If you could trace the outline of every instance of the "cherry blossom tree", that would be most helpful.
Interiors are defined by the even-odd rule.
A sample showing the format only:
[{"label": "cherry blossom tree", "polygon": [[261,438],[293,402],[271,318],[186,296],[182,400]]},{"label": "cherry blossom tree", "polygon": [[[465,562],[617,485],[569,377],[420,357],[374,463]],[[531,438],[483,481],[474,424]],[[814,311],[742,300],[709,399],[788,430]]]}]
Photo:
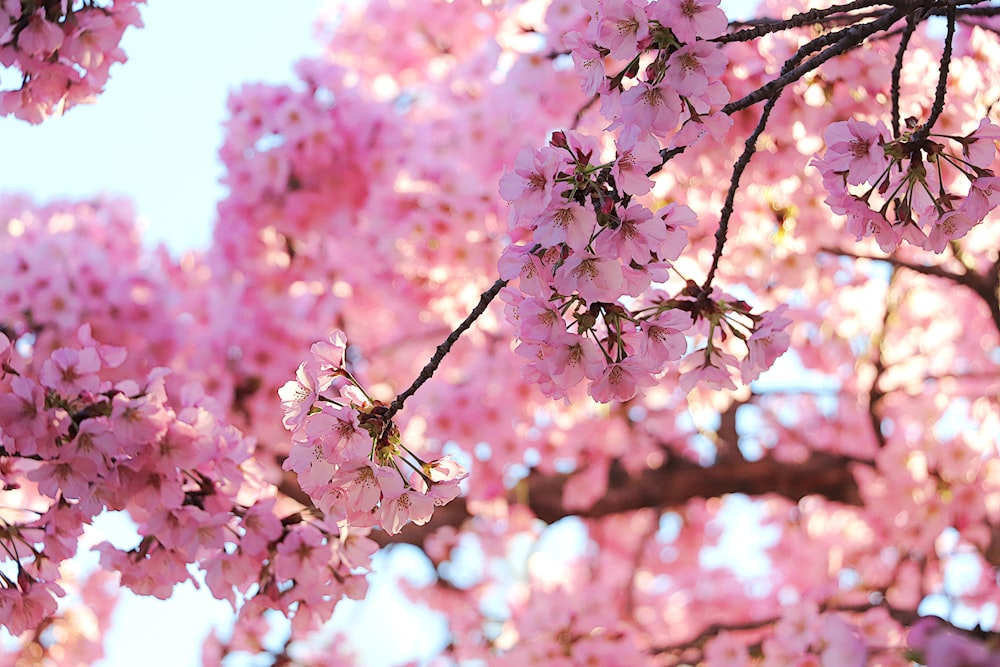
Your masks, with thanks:
[{"label": "cherry blossom tree", "polygon": [[[167,600],[179,582],[195,579],[234,610],[233,628],[206,637],[204,664],[232,664],[247,653],[272,664],[355,665],[323,629],[339,601],[364,598],[377,550],[419,546],[436,578],[405,592],[447,619],[447,635],[434,665],[911,665],[1000,666],[1000,241],[997,142],[1000,138],[1000,9],[982,1],[912,0],[815,5],[764,2],[755,20],[731,22],[713,0],[371,0],[340,5],[323,18],[324,56],[300,62],[288,85],[248,84],[232,93],[220,156],[227,169],[211,250],[178,258],[142,247],[130,205],[122,200],[38,203],[13,194],[0,198],[0,621],[9,633],[3,663],[86,664],[98,658],[118,586]],[[1,113],[37,123],[100,94],[124,29],[141,24],[135,2],[0,2]],[[112,512],[136,526],[133,546],[98,543],[99,568],[82,574],[70,566],[90,522]],[[567,521],[580,529],[578,547],[546,552],[545,538]],[[278,649],[261,643],[278,612],[288,622]]]}]

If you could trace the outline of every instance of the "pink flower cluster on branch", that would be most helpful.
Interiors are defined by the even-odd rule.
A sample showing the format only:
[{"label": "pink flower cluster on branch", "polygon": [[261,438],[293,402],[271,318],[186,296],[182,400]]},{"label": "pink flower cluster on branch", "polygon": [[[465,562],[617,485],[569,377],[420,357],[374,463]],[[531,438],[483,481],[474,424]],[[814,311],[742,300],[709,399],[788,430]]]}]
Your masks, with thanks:
[{"label": "pink flower cluster on branch", "polygon": [[79,329],[77,345],[56,348],[49,357],[26,364],[10,339],[0,332],[0,452],[6,504],[0,529],[0,560],[7,565],[0,573],[0,622],[15,635],[37,626],[57,612],[57,598],[64,594],[59,564],[75,555],[85,525],[103,511],[125,511],[137,526],[138,545],[124,550],[106,542],[96,546],[103,569],[120,573],[122,584],[137,593],[168,599],[176,583],[191,579],[188,564],[200,566],[210,591],[250,618],[269,609],[282,609],[303,631],[318,628],[343,596],[362,597],[366,588],[364,572],[376,547],[363,530],[292,514],[281,518],[274,498],[262,493],[252,456],[253,442],[226,423],[218,405],[195,384],[184,385],[178,397],[167,390],[165,368],[153,368],[143,380],[108,381],[108,372],[125,364],[126,350],[94,341],[86,324]]},{"label": "pink flower cluster on branch", "polygon": [[882,250],[890,252],[904,241],[940,254],[949,242],[963,237],[1000,203],[1000,181],[990,168],[997,155],[996,142],[1000,137],[1000,128],[984,117],[975,130],[963,135],[922,133],[913,118],[908,121],[908,129],[898,139],[891,139],[888,128],[881,120],[874,124],[853,119],[834,123],[825,132],[826,152],[812,162],[821,172],[828,195],[826,202],[834,212],[847,216],[847,229],[858,239],[874,236]]},{"label": "pink flower cluster on branch", "polygon": [[[706,40],[722,35],[729,23],[716,2],[695,0],[660,0],[652,2],[637,0],[600,0],[587,4],[592,17],[584,32],[568,32],[562,40],[570,50],[585,93],[601,95],[601,114],[613,122],[608,129],[631,126],[638,129],[640,135],[652,134],[666,138],[681,126],[671,142],[675,147],[695,143],[707,131],[716,136],[724,135],[732,122],[720,109],[729,99],[729,92],[720,79],[729,62],[717,45]],[[625,64],[615,73],[607,72],[608,59]]]},{"label": "pink flower cluster on branch", "polygon": [[[792,321],[775,312],[756,316],[744,302],[721,293],[709,293],[692,282],[673,297],[655,286],[668,282],[673,263],[687,246],[687,229],[697,222],[689,207],[672,203],[654,212],[617,190],[615,173],[624,159],[600,163],[598,141],[575,132],[556,132],[549,145],[537,151],[521,150],[514,171],[503,175],[500,193],[511,202],[511,236],[526,241],[506,247],[500,259],[500,277],[518,282],[501,293],[509,321],[515,325],[520,343],[517,353],[529,360],[524,372],[551,397],[565,397],[569,389],[586,378],[591,396],[599,402],[626,401],[657,382],[656,376],[688,353],[688,335],[705,337],[708,346],[690,354],[680,387],[688,391],[698,384],[734,388],[730,375],[738,369],[744,382],[752,381],[788,348],[789,338],[783,331]],[[659,155],[652,147],[646,156],[638,143],[628,157],[644,171]],[[727,350],[727,337],[744,341],[747,355],[741,362]]]},{"label": "pink flower cluster on branch", "polygon": [[335,331],[328,340],[312,344],[312,360],[299,365],[295,378],[278,390],[285,413],[283,423],[292,434],[292,448],[283,468],[296,472],[300,485],[326,517],[345,526],[369,528],[376,525],[390,534],[397,534],[408,521],[420,525],[430,520],[435,506],[442,506],[460,495],[459,482],[469,475],[464,469],[448,457],[425,462],[402,443],[399,430],[388,414],[386,405],[370,397],[346,365],[347,340],[342,331]]},{"label": "pink flower cluster on branch", "polygon": [[[643,203],[653,184],[648,175],[663,166],[663,139],[671,149],[688,146],[707,136],[723,137],[733,122],[721,109],[730,96],[721,79],[729,62],[717,44],[706,41],[723,33],[728,23],[716,3],[667,0],[649,3],[632,0],[606,0],[589,4],[592,16],[584,32],[571,32],[565,36],[586,92],[601,97],[601,114],[611,122],[605,131],[616,131],[614,158],[602,159],[602,140],[576,131],[556,132],[547,148],[520,151],[513,168],[500,179],[500,194],[511,204],[510,231],[515,244],[506,247],[500,260],[500,277],[518,281],[517,289],[507,289],[502,295],[521,344],[517,352],[529,360],[525,373],[551,397],[565,397],[568,389],[587,378],[591,397],[601,402],[628,400],[657,382],[656,376],[688,352],[687,333],[707,335],[708,346],[693,354],[681,384],[687,391],[700,382],[715,387],[733,387],[730,372],[740,368],[745,383],[755,378],[788,346],[788,337],[776,334],[791,322],[786,318],[755,315],[739,300],[712,295],[709,284],[700,289],[691,284],[672,297],[658,288],[670,280],[673,264],[688,246],[687,229],[696,226],[697,218],[689,207],[674,203],[652,207]],[[729,333],[746,342],[748,355],[742,362],[719,346]],[[616,74],[605,73],[606,60],[628,61]]]},{"label": "pink flower cluster on branch", "polygon": [[51,116],[58,116],[76,104],[92,102],[108,81],[110,65],[127,60],[119,45],[126,27],[142,25],[137,5],[144,0],[116,0],[109,4],[79,1],[45,2],[7,0],[0,4],[0,64],[22,74],[18,82],[0,81],[0,116],[12,115],[32,123],[39,123]]}]

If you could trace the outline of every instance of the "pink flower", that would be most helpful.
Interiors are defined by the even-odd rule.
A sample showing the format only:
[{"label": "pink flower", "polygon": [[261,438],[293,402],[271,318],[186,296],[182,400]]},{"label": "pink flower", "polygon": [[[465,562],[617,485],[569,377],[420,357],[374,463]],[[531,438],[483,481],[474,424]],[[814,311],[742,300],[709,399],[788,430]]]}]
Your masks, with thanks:
[{"label": "pink flower", "polygon": [[282,527],[280,519],[274,514],[275,498],[265,498],[259,500],[246,510],[240,523],[243,532],[240,538],[240,547],[242,551],[251,554],[265,554],[269,543],[277,539],[282,533]]},{"label": "pink flower", "polygon": [[315,528],[307,524],[298,524],[292,528],[286,536],[278,544],[272,567],[275,577],[280,581],[289,581],[301,577],[303,572],[321,571],[327,567],[331,557],[331,547],[326,543],[322,534]]},{"label": "pink flower", "polygon": [[129,399],[123,394],[115,394],[111,401],[111,424],[118,441],[128,449],[133,449],[138,446],[153,442],[166,432],[172,416],[157,399],[148,394]]},{"label": "pink flower", "polygon": [[205,573],[205,581],[213,595],[220,600],[228,600],[235,610],[236,602],[235,591],[245,592],[253,582],[255,577],[259,572],[259,563],[255,557],[243,551],[238,551],[232,554],[228,554],[224,551],[220,551],[209,558],[203,566]]},{"label": "pink flower", "polygon": [[98,479],[98,466],[89,458],[80,456],[69,459],[53,461],[45,463],[40,467],[28,472],[27,477],[32,480],[37,482],[39,491],[51,498],[57,498],[60,494],[67,499],[78,499],[86,497],[90,492],[90,483]]},{"label": "pink flower", "polygon": [[17,40],[18,47],[24,52],[32,55],[41,60],[46,59],[63,44],[64,34],[58,24],[46,20],[44,9],[38,9],[30,20],[27,26],[19,34]]},{"label": "pink flower", "polygon": [[553,278],[552,273],[539,256],[532,252],[530,247],[521,245],[508,245],[503,249],[498,264],[499,275],[506,280],[518,279],[518,287],[523,292],[548,299]]},{"label": "pink flower", "polygon": [[[425,464],[424,470],[431,480],[431,486],[426,492],[437,507],[448,503],[460,494],[460,482],[468,477],[469,473],[455,461],[448,456]],[[416,487],[418,478],[412,478],[412,483]]]},{"label": "pink flower", "polygon": [[284,413],[282,422],[286,429],[293,431],[301,427],[313,404],[318,399],[318,380],[314,363],[301,362],[296,372],[296,379],[286,382],[278,391]]},{"label": "pink flower", "polygon": [[655,19],[663,26],[669,28],[680,41],[690,43],[699,38],[710,39],[722,35],[728,27],[728,19],[719,6],[719,0],[661,0],[650,4],[650,17]]},{"label": "pink flower", "polygon": [[827,150],[824,155],[822,164],[825,168],[835,172],[846,172],[848,184],[858,185],[882,174],[890,165],[882,146],[890,137],[888,129],[881,120],[876,125],[851,119],[831,124],[824,134]]},{"label": "pink flower", "polygon": [[597,224],[596,214],[591,206],[583,206],[575,202],[566,202],[563,206],[548,208],[539,218],[534,233],[534,240],[543,246],[554,246],[564,242],[575,251],[583,250],[589,242]]},{"label": "pink flower", "polygon": [[531,342],[547,342],[566,331],[566,324],[558,310],[552,307],[551,302],[534,297],[527,297],[521,302],[518,310],[520,323],[519,332],[519,338]]},{"label": "pink flower", "polygon": [[394,477],[383,480],[382,488],[383,492],[383,499],[378,512],[379,525],[391,535],[399,533],[407,522],[411,521],[419,526],[430,520],[434,509],[434,500],[426,494],[405,486],[398,474]]},{"label": "pink flower", "polygon": [[725,71],[728,60],[718,46],[710,42],[699,41],[685,46],[672,54],[668,62],[664,80],[675,88],[678,94],[684,97],[698,97],[707,91],[711,80],[718,79]]},{"label": "pink flower", "polygon": [[2,379],[10,367],[12,357],[13,347],[7,336],[0,332],[0,379]]},{"label": "pink flower", "polygon": [[[700,350],[688,356],[685,365],[689,367],[680,374],[679,386],[684,392],[689,392],[697,386],[703,385],[710,389],[735,389],[729,368],[739,366],[736,358],[729,354],[714,349],[710,351]],[[700,357],[702,363],[697,363]]]},{"label": "pink flower", "polygon": [[545,344],[539,345],[524,343],[517,348],[516,353],[531,360],[524,370],[533,383],[538,383],[543,392],[551,398],[564,398],[568,389],[578,385],[584,378],[597,378],[605,367],[605,360],[598,346],[592,339],[566,332]]},{"label": "pink flower", "polygon": [[857,240],[874,235],[881,249],[886,252],[892,252],[897,246],[902,238],[902,229],[894,226],[880,213],[872,210],[866,203],[849,193],[844,189],[839,187],[826,198],[826,202],[835,213],[845,214],[847,218],[846,230],[855,235]]},{"label": "pink flower", "polygon": [[334,330],[326,341],[318,341],[311,346],[311,352],[318,365],[317,373],[319,381],[318,391],[323,391],[340,369],[344,368],[346,352],[348,345],[346,336],[341,330]]},{"label": "pink flower", "polygon": [[[15,438],[23,438],[28,441],[44,437],[49,431],[49,421],[45,407],[44,392],[42,388],[27,377],[15,376],[11,381],[10,392],[0,393],[0,430]],[[35,454],[34,446],[28,451],[24,449],[29,443],[21,441],[19,449],[21,454]]]},{"label": "pink flower", "polygon": [[14,636],[39,626],[45,618],[51,617],[57,610],[57,602],[53,593],[63,594],[57,585],[47,582],[37,582],[23,591],[16,588],[0,588],[0,623]]},{"label": "pink flower", "polygon": [[343,464],[330,481],[330,485],[343,491],[348,516],[368,514],[377,506],[382,497],[382,485],[394,490],[396,482],[399,478],[399,473],[391,467],[379,466],[367,459],[357,459]]},{"label": "pink flower", "polygon": [[947,246],[949,241],[961,238],[977,223],[962,208],[944,212],[934,223],[926,243],[925,248],[936,253],[942,253]]},{"label": "pink flower", "polygon": [[863,667],[868,664],[868,651],[856,628],[847,623],[840,615],[829,613],[823,616],[820,628],[820,638],[824,646],[821,653],[820,660],[821,667]]},{"label": "pink flower", "polygon": [[642,195],[649,191],[653,183],[646,175],[652,168],[661,164],[660,147],[655,138],[649,135],[641,136],[638,127],[628,124],[616,138],[617,156],[612,171],[617,186],[625,192],[635,195]]},{"label": "pink flower", "polygon": [[988,118],[982,118],[976,130],[966,136],[963,145],[963,153],[972,164],[982,169],[988,169],[996,157],[996,141],[1000,139],[1000,126],[995,125]]},{"label": "pink flower", "polygon": [[557,271],[554,283],[559,293],[568,296],[575,293],[589,303],[600,302],[614,302],[623,295],[624,280],[621,266],[617,260],[595,255],[591,253],[583,252],[571,255]]},{"label": "pink flower", "polygon": [[95,393],[101,391],[102,385],[97,373],[100,369],[100,362],[96,348],[86,348],[79,350],[68,348],[60,348],[53,351],[51,357],[44,362],[39,377],[40,382],[45,386],[67,396],[72,396],[84,391]]},{"label": "pink flower", "polygon": [[610,51],[611,57],[620,60],[630,60],[639,50],[638,44],[649,36],[648,20],[644,1],[636,0],[604,0],[596,20],[591,23],[590,30],[596,42]]},{"label": "pink flower", "polygon": [[104,65],[118,45],[122,35],[122,29],[117,25],[112,17],[96,11],[77,12],[77,28],[62,46],[59,54],[86,69],[96,68]]},{"label": "pink flower", "polygon": [[526,148],[519,151],[516,157],[513,172],[505,172],[500,181],[499,191],[501,196],[511,204],[518,217],[531,222],[552,202],[556,187],[556,174],[567,166],[562,153],[551,147],[543,147],[536,151]]},{"label": "pink flower", "polygon": [[740,364],[742,381],[747,384],[759,377],[760,373],[772,366],[775,360],[787,350],[790,344],[790,336],[785,330],[792,322],[790,318],[783,317],[783,313],[787,310],[787,306],[782,305],[773,311],[764,313],[747,342],[748,356]]},{"label": "pink flower", "polygon": [[774,638],[786,652],[792,655],[799,655],[807,652],[818,638],[820,622],[819,612],[815,604],[810,602],[802,602],[797,604],[787,606],[784,610],[784,617],[774,626]]},{"label": "pink flower", "polygon": [[620,258],[627,265],[634,261],[641,265],[649,261],[652,253],[666,237],[666,229],[660,220],[654,219],[652,213],[641,204],[634,204],[619,213],[618,227],[603,229],[594,242],[594,251],[605,258]]},{"label": "pink flower", "polygon": [[978,178],[972,181],[969,192],[961,207],[971,219],[978,222],[984,219],[988,213],[1000,203],[1000,178],[992,176]]},{"label": "pink flower", "polygon": [[741,642],[734,634],[723,630],[706,643],[704,656],[707,664],[711,667],[749,667],[750,661],[745,642]]},{"label": "pink flower", "polygon": [[636,126],[641,133],[651,132],[659,136],[665,136],[675,128],[680,118],[682,104],[679,94],[664,82],[655,85],[644,81],[640,81],[621,94],[621,119],[624,124]]},{"label": "pink flower", "polygon": [[349,569],[366,568],[370,566],[371,557],[379,548],[378,544],[367,537],[369,529],[360,529],[340,524],[339,540],[333,544],[335,561]]},{"label": "pink flower", "polygon": [[621,361],[608,364],[600,376],[588,387],[588,393],[598,402],[607,403],[613,401],[626,401],[636,396],[641,388],[655,385],[656,381],[648,370],[634,357],[627,357]]},{"label": "pink flower", "polygon": [[582,34],[574,31],[563,36],[563,44],[571,53],[576,71],[581,81],[583,92],[588,96],[596,94],[605,82],[604,57],[594,44],[584,38]]},{"label": "pink flower", "polygon": [[690,315],[686,312],[678,310],[669,310],[662,313],[655,318],[642,323],[640,332],[629,332],[624,336],[636,349],[635,356],[651,373],[661,372],[667,363],[680,359],[687,349],[687,340],[683,332],[690,328],[693,323]]},{"label": "pink flower", "polygon": [[677,260],[688,244],[688,238],[687,229],[697,225],[697,216],[689,206],[670,203],[656,212],[656,217],[662,219],[666,225],[667,231],[666,238],[656,252],[660,259]]}]

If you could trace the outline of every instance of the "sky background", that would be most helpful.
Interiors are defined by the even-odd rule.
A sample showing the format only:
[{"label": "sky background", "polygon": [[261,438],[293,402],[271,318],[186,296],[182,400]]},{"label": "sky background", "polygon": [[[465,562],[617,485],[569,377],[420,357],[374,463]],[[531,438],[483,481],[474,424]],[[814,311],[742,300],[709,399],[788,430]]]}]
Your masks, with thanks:
[{"label": "sky background", "polygon": [[[127,31],[122,44],[129,62],[112,67],[111,81],[96,105],[75,107],[65,116],[32,126],[12,118],[0,118],[0,193],[26,192],[40,203],[59,198],[79,200],[105,193],[131,198],[151,244],[165,241],[174,253],[208,246],[217,203],[225,194],[219,180],[224,170],[216,154],[221,143],[228,91],[251,80],[282,83],[293,81],[292,65],[298,58],[320,54],[320,45],[313,37],[313,24],[325,0],[294,0],[283,4],[261,0],[155,0],[141,9],[146,28]],[[167,603],[124,593],[106,643],[107,655],[100,667],[180,667],[200,665],[200,643],[211,625],[228,626],[229,604],[212,599],[206,590],[184,584]],[[374,605],[341,604],[336,615],[342,627],[351,628],[366,667],[394,664],[405,657],[435,653],[444,635],[439,620],[427,614],[394,622],[396,613],[407,613],[392,576],[372,580]],[[102,518],[89,538],[95,542],[107,539],[128,549],[137,541],[126,519],[109,515]],[[419,582],[431,576],[425,562],[403,549],[380,567]],[[364,641],[377,636],[375,630],[393,627],[393,641]],[[746,2],[723,3],[728,11],[745,15]],[[560,540],[565,544],[573,531],[572,524],[555,531],[571,531]],[[0,80],[9,82],[11,74],[0,69]]]},{"label": "sky background", "polygon": [[[296,0],[280,3],[257,0],[155,0],[140,9],[146,28],[127,30],[122,44],[129,61],[112,67],[110,83],[95,105],[76,106],[64,116],[33,126],[9,117],[0,119],[0,190],[28,192],[40,202],[62,197],[80,200],[103,192],[131,197],[144,220],[150,241],[168,240],[173,249],[207,246],[217,203],[222,197],[222,165],[215,155],[222,142],[221,124],[226,117],[226,99],[231,89],[249,81],[291,82],[293,62],[304,56],[318,55],[321,47],[313,37],[314,20],[325,3],[321,0]],[[12,76],[0,70],[0,81],[8,84]]]}]

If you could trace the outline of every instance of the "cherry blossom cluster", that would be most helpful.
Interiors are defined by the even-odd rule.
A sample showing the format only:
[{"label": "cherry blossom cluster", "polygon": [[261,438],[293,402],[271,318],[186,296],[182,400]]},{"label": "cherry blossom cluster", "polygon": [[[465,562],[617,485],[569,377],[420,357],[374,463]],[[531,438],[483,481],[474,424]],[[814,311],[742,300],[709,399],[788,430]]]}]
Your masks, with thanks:
[{"label": "cherry blossom cluster", "polygon": [[908,631],[907,642],[915,657],[920,663],[940,667],[995,667],[1000,661],[996,651],[996,647],[974,637],[969,633],[959,632],[939,618],[932,616],[926,616],[917,621]]},{"label": "cherry blossom cluster", "polygon": [[317,628],[343,596],[362,597],[366,588],[364,572],[377,545],[365,537],[366,531],[317,520],[305,521],[297,512],[281,517],[274,498],[262,493],[252,457],[253,442],[225,423],[217,404],[195,384],[184,385],[179,396],[168,393],[165,368],[153,368],[142,381],[107,379],[107,371],[125,364],[126,350],[94,341],[88,324],[78,330],[76,345],[57,348],[46,358],[23,359],[30,348],[0,332],[0,456],[4,457],[0,574],[0,622],[14,634],[33,628],[57,612],[56,598],[64,594],[59,564],[75,555],[84,526],[102,511],[126,511],[137,527],[138,545],[124,550],[105,542],[96,546],[103,569],[120,573],[121,583],[136,592],[167,599],[176,583],[192,578],[187,565],[198,564],[212,593],[239,608],[241,615],[259,615],[268,609],[280,609],[306,630]]},{"label": "cherry blossom cluster", "polygon": [[[700,382],[713,387],[734,387],[729,375],[738,369],[744,382],[752,381],[788,348],[789,338],[783,331],[791,321],[777,312],[756,315],[744,302],[717,291],[708,293],[692,282],[673,298],[654,286],[668,282],[672,265],[687,245],[687,229],[696,223],[694,212],[685,205],[669,204],[654,212],[616,189],[616,185],[636,183],[627,167],[638,164],[639,188],[649,187],[644,171],[657,153],[655,149],[601,164],[597,141],[575,132],[556,132],[547,148],[520,151],[514,170],[501,178],[501,194],[511,202],[511,236],[525,241],[504,249],[499,263],[501,278],[517,281],[517,289],[507,287],[501,294],[509,321],[517,327],[518,353],[529,360],[525,372],[551,397],[565,397],[568,389],[587,378],[591,397],[600,402],[628,400],[656,382],[655,376],[689,352],[686,332],[705,334],[707,346],[691,354],[680,386],[688,391]],[[741,362],[719,344],[731,336],[746,343],[747,356]]]},{"label": "cherry blossom cluster", "polygon": [[448,503],[461,493],[459,483],[468,473],[449,457],[425,462],[402,443],[399,430],[388,414],[388,406],[370,397],[346,365],[347,340],[342,331],[334,331],[328,341],[315,342],[311,349],[313,360],[301,363],[294,379],[278,390],[284,410],[283,424],[292,434],[292,447],[282,467],[296,473],[300,485],[326,517],[356,527],[378,526],[390,534],[397,534],[408,521],[420,525],[430,520],[435,507]]},{"label": "cherry blossom cluster", "polygon": [[97,94],[103,91],[112,64],[125,61],[126,57],[119,44],[126,27],[142,25],[137,6],[145,0],[116,0],[108,4],[76,0],[57,2],[23,2],[8,0],[0,5],[0,64],[21,75],[17,82],[0,81],[0,116],[12,115],[32,123],[40,123],[46,118],[59,115],[76,104],[93,102]]},{"label": "cherry blossom cluster", "polygon": [[894,140],[882,120],[872,123],[853,119],[834,123],[825,131],[826,152],[812,162],[821,172],[828,195],[826,202],[834,212],[847,216],[847,230],[860,239],[873,236],[883,251],[891,252],[903,241],[940,254],[949,242],[963,237],[1000,203],[1000,181],[990,168],[997,155],[996,142],[1000,137],[1000,127],[984,118],[973,132],[962,135],[923,133],[915,120],[909,119],[907,131]]},{"label": "cherry blossom cluster", "polygon": [[[720,79],[729,62],[717,44],[707,41],[724,33],[729,22],[716,1],[688,0],[599,0],[588,4],[592,18],[584,32],[570,32],[562,38],[570,51],[585,94],[601,96],[601,114],[613,121],[608,129],[633,126],[641,137],[651,133],[659,137],[667,137],[681,124],[681,130],[673,139],[673,145],[684,146],[693,143],[707,131],[717,136],[724,135],[732,123],[719,109],[729,100],[729,92]],[[621,137],[620,152],[625,155],[638,138],[635,134]],[[616,71],[607,69],[607,59],[626,64]]]},{"label": "cherry blossom cluster", "polygon": [[[759,651],[766,658],[763,664],[810,665],[849,667],[863,667],[868,664],[869,649],[859,629],[842,614],[829,612],[821,613],[814,604],[808,603],[790,604],[787,615],[776,623],[761,644]],[[745,639],[740,638],[734,633],[723,631],[706,643],[704,657],[707,665],[749,665],[750,657]]]}]

